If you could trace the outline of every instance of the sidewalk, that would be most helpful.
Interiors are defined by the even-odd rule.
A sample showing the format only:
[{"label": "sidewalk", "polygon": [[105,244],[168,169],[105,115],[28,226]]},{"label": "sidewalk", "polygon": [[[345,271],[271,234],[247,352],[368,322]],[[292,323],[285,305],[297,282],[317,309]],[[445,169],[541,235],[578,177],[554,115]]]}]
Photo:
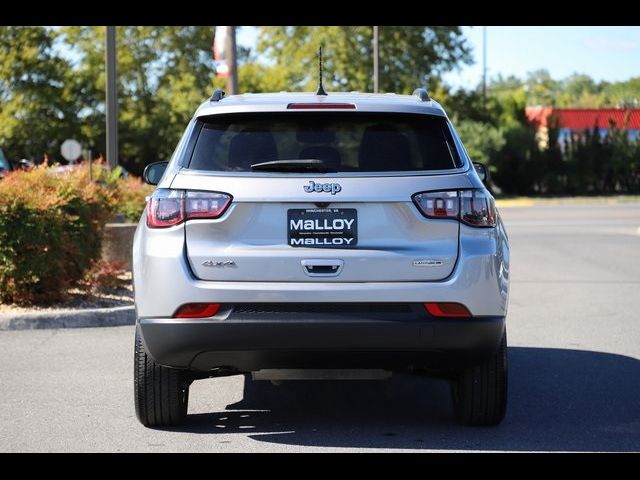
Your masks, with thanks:
[{"label": "sidewalk", "polygon": [[135,324],[135,306],[118,307],[80,310],[74,309],[51,311],[16,313],[0,313],[0,330],[21,330],[44,329],[73,328],[100,327],[130,325]]}]

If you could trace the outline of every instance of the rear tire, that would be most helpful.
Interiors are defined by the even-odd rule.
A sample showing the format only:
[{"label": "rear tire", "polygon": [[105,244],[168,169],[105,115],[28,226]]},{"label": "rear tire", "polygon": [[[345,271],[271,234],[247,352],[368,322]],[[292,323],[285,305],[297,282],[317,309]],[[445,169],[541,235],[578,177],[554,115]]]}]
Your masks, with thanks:
[{"label": "rear tire", "polygon": [[166,367],[159,365],[150,357],[146,351],[139,332],[136,327],[135,342],[134,367],[134,398],[136,415],[141,424],[147,427],[175,426],[184,420],[187,414],[189,389],[190,382],[185,371]]},{"label": "rear tire", "polygon": [[458,378],[452,382],[452,396],[455,416],[460,423],[472,426],[494,426],[499,424],[505,416],[507,403],[507,340],[505,331],[498,351],[486,362],[463,370]]}]

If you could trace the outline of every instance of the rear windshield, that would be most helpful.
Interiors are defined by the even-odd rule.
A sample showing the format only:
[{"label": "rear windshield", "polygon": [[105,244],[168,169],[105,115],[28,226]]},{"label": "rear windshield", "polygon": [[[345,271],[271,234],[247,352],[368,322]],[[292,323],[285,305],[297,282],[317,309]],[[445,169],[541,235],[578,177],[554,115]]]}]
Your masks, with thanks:
[{"label": "rear windshield", "polygon": [[405,114],[342,112],[290,112],[280,113],[216,115],[199,120],[201,127],[194,130],[197,139],[187,168],[193,169],[226,172],[243,172],[252,171],[251,165],[272,161],[312,159],[321,160],[331,172],[370,172],[440,170],[457,168],[462,165],[445,118],[436,116]]}]

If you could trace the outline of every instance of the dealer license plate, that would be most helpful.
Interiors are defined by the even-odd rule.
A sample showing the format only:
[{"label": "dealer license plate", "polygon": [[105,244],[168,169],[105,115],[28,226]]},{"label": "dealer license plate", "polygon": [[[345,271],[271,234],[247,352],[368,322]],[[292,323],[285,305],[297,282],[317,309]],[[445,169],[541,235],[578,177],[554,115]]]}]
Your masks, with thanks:
[{"label": "dealer license plate", "polygon": [[320,208],[316,209],[288,209],[288,243],[291,247],[332,248],[351,248],[357,245],[357,209]]}]

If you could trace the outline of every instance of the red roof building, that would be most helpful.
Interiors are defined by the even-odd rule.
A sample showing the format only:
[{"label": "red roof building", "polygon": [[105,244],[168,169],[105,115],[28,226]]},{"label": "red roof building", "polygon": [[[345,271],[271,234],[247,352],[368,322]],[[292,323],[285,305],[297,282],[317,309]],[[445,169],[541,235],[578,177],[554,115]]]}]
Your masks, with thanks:
[{"label": "red roof building", "polygon": [[640,109],[589,109],[567,108],[560,108],[537,106],[539,107],[527,107],[525,112],[528,119],[531,123],[537,126],[548,127],[548,121],[551,116],[557,118],[560,129],[565,128],[575,131],[591,129],[595,126],[601,129],[608,129],[612,120],[617,128],[627,128],[635,130],[640,130]]},{"label": "red roof building", "polygon": [[628,128],[630,138],[638,138],[640,131],[640,109],[591,109],[569,108],[557,108],[545,106],[526,107],[525,113],[528,120],[536,129],[539,140],[543,143],[548,143],[548,127],[553,126],[559,129],[559,141],[576,132],[582,132],[596,128],[604,136],[610,127],[611,121],[618,128]]}]

